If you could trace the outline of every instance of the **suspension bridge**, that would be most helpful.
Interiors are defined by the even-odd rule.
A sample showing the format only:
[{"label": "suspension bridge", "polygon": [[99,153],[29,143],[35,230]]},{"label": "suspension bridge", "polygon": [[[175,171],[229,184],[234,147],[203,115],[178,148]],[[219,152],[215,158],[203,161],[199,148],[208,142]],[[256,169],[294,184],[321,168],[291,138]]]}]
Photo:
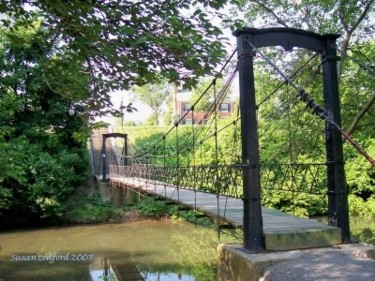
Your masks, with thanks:
[{"label": "suspension bridge", "polygon": [[[216,219],[220,228],[233,227],[242,228],[244,232],[244,247],[253,251],[272,250],[281,250],[327,246],[350,241],[348,207],[342,146],[342,138],[346,140],[374,166],[374,160],[341,128],[336,63],[336,35],[320,35],[300,30],[281,28],[264,29],[246,29],[236,32],[238,47],[231,55],[206,89],[196,101],[191,103],[184,113],[176,117],[174,124],[145,145],[138,145],[132,136],[118,128],[117,132],[95,131],[90,140],[93,172],[97,177],[113,186],[131,189],[137,192],[147,193],[206,214]],[[289,212],[298,214],[302,204],[327,206],[328,225],[312,219],[302,218],[269,208],[261,207],[261,199],[270,205],[290,206]],[[238,110],[227,118],[220,118],[218,112],[221,104],[230,94],[231,85],[238,76],[240,97]],[[278,63],[272,61],[271,57],[279,61],[288,50],[287,60],[291,62],[286,71],[282,71]],[[254,71],[257,66],[268,80],[257,86]],[[315,90],[319,84],[323,84],[323,97],[313,95],[321,92]],[[217,82],[222,76],[226,81],[220,89]],[[187,125],[183,122],[188,115],[191,119],[191,124]],[[203,120],[195,120],[194,116],[200,116]],[[260,60],[259,66],[253,64],[256,60]],[[324,106],[315,101],[322,101]]]}]

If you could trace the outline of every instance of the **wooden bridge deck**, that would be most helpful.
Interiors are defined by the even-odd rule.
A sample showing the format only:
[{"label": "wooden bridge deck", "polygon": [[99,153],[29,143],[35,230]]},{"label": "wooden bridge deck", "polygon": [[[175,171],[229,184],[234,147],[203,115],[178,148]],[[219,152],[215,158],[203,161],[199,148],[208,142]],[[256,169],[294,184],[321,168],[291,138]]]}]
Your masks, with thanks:
[{"label": "wooden bridge deck", "polygon": [[[341,243],[340,229],[335,227],[324,224],[312,219],[301,218],[286,214],[279,211],[268,208],[262,207],[263,228],[265,239],[265,245],[267,250],[286,250],[306,248],[330,246]],[[188,207],[192,209],[196,208],[200,211],[211,217],[218,218],[221,222],[225,222],[239,228],[243,228],[243,204],[242,200],[221,195],[218,197],[214,194],[202,192],[181,188],[177,191],[176,187],[153,182],[138,178],[111,177],[109,183],[113,186],[135,189],[144,192],[169,200]]]}]

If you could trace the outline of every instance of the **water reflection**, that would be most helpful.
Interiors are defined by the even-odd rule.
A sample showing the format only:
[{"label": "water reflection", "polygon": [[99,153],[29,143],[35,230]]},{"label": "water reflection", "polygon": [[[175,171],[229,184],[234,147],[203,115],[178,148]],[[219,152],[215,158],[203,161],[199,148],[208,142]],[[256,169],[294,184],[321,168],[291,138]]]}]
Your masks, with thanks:
[{"label": "water reflection", "polygon": [[132,280],[163,281],[176,280],[193,281],[197,280],[206,281],[216,280],[216,258],[217,234],[214,229],[199,227],[187,223],[144,221],[130,223],[56,228],[28,231],[20,231],[0,233],[0,281],[17,280],[86,280]]},{"label": "water reflection", "polygon": [[138,281],[157,281],[180,280],[189,280],[193,281],[196,279],[194,277],[185,275],[183,279],[182,273],[173,273],[151,272],[140,272],[135,263],[127,258],[129,257],[124,258],[120,264],[118,260],[116,263],[112,264],[108,257],[100,256],[96,256],[92,262],[89,267],[90,273],[90,281],[101,281],[105,280],[118,281],[124,281],[129,280]]},{"label": "water reflection", "polygon": [[93,260],[89,267],[90,279],[90,281],[96,281],[111,280],[116,281],[120,279],[115,272],[112,267],[110,263],[108,258],[101,256],[95,256]]}]

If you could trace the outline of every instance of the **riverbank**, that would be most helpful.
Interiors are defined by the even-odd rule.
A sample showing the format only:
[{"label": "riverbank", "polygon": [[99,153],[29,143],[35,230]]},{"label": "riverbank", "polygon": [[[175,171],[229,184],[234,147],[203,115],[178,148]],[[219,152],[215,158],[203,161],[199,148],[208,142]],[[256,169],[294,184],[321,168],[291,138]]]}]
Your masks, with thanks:
[{"label": "riverbank", "polygon": [[202,214],[193,210],[187,210],[177,205],[169,204],[165,201],[150,197],[144,196],[140,197],[133,194],[128,194],[125,201],[123,197],[122,190],[111,187],[107,187],[104,191],[95,189],[82,190],[72,197],[68,203],[67,210],[62,217],[63,224],[84,224],[107,223],[114,223],[133,222],[143,220],[180,220],[193,222],[202,225],[212,225],[213,221]]},{"label": "riverbank", "polygon": [[110,187],[105,183],[103,183],[92,180],[87,186],[83,186],[77,189],[73,195],[66,201],[66,207],[61,219],[61,224],[90,224],[113,223],[131,222],[149,219],[151,216],[142,212],[138,205],[140,199],[131,193],[126,193],[125,198],[123,195],[124,190],[120,190]]}]

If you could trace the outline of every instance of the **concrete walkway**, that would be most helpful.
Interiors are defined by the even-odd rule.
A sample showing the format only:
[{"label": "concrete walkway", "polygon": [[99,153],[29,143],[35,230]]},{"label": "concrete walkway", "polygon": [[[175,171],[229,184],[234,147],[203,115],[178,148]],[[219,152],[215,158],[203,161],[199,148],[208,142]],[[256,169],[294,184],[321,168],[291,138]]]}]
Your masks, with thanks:
[{"label": "concrete walkway", "polygon": [[375,281],[375,246],[360,244],[348,244],[322,248],[276,252],[252,253],[246,250],[239,245],[223,244],[218,246],[219,266],[219,281],[235,280],[240,281],[329,281]]},{"label": "concrete walkway", "polygon": [[266,268],[264,277],[260,280],[269,281],[282,281],[289,280],[312,281],[339,280],[342,281],[375,281],[375,260],[370,257],[375,258],[375,250],[372,252],[367,252],[363,246],[358,244],[351,244],[338,247],[299,251],[294,259],[287,261],[281,262],[275,265]]}]

